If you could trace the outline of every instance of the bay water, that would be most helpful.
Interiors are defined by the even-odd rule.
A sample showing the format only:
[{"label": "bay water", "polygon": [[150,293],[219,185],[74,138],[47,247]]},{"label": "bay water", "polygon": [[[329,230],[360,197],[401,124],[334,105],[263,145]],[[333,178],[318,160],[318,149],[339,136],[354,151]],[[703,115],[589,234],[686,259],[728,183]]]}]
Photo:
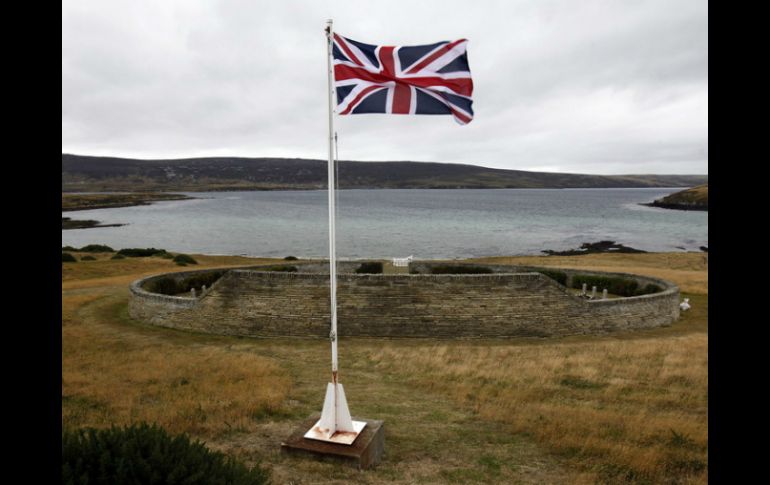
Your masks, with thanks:
[{"label": "bay water", "polygon": [[[708,246],[708,212],[653,208],[640,205],[677,191],[682,188],[644,188],[638,189],[467,189],[417,190],[413,189],[337,190],[337,254],[340,259],[385,258],[413,256],[417,259],[444,259],[504,255],[538,255],[545,249],[562,250],[580,247],[581,243],[609,240],[646,251],[698,251],[701,246]],[[120,227],[62,230],[62,246],[81,247],[88,244],[106,244],[116,249],[134,247],[153,247],[175,252],[275,257],[328,258],[328,196],[326,190],[312,191],[186,192],[196,200],[156,202],[145,206],[63,212],[63,217],[98,220],[103,224],[126,224]]]}]

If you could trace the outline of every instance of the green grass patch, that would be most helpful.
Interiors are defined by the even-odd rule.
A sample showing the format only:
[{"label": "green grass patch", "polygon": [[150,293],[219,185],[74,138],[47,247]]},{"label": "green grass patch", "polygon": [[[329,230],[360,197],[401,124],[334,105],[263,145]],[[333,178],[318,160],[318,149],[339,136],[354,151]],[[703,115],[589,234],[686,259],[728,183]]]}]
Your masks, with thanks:
[{"label": "green grass patch", "polygon": [[607,384],[594,382],[575,376],[566,376],[559,381],[560,385],[574,389],[601,389],[607,386]]}]

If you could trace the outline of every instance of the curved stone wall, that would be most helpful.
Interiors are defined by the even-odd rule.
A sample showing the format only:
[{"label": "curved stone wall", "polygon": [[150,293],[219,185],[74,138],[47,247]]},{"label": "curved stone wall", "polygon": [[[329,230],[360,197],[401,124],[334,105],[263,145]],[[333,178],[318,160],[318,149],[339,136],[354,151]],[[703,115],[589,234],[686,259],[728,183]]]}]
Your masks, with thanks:
[{"label": "curved stone wall", "polygon": [[[659,293],[634,297],[589,301],[573,295],[564,287],[530,267],[490,266],[494,274],[444,275],[421,274],[375,275],[348,273],[338,274],[338,321],[341,336],[478,338],[535,336],[543,337],[601,333],[669,325],[679,318],[679,288],[672,283],[653,278],[619,273],[605,273],[560,269],[570,277],[576,274],[610,275],[636,279],[642,285],[653,283],[665,289]],[[218,334],[258,337],[301,336],[327,337],[329,333],[329,274],[322,275],[323,265],[317,265],[297,265],[303,272],[292,273],[263,271],[258,267],[230,269],[209,288],[192,296],[171,296],[148,292],[144,288],[154,280],[170,277],[179,280],[216,269],[158,275],[136,281],[130,286],[129,314],[132,318],[165,327]],[[427,268],[426,263],[416,263],[413,271]]]}]

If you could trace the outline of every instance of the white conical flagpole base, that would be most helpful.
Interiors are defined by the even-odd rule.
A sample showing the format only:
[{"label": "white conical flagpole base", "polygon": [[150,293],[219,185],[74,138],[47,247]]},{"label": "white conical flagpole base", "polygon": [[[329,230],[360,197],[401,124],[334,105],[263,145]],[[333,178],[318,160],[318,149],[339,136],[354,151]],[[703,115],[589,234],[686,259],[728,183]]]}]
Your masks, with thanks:
[{"label": "white conical flagpole base", "polygon": [[328,383],[321,417],[311,429],[305,434],[305,438],[350,445],[365,427],[366,423],[352,420],[342,384],[338,383]]}]

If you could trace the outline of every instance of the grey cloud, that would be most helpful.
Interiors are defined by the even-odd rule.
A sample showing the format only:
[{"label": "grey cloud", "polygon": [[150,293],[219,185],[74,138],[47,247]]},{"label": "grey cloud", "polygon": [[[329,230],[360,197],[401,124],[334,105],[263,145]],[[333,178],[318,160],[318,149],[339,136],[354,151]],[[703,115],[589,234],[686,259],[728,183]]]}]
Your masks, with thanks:
[{"label": "grey cloud", "polygon": [[130,2],[64,1],[62,5],[62,150],[73,153],[154,158],[216,155],[326,157],[326,56],[322,31],[326,18],[334,17],[337,31],[368,43],[411,44],[469,38],[469,59],[474,79],[474,122],[460,128],[450,117],[365,115],[336,117],[342,159],[447,161],[526,170],[539,169],[586,173],[708,173],[708,7],[705,1],[504,1],[469,4],[448,1],[375,3],[351,1],[262,2],[240,1],[194,2]]}]

